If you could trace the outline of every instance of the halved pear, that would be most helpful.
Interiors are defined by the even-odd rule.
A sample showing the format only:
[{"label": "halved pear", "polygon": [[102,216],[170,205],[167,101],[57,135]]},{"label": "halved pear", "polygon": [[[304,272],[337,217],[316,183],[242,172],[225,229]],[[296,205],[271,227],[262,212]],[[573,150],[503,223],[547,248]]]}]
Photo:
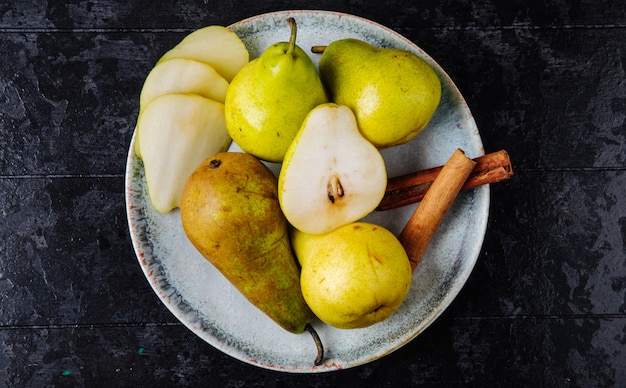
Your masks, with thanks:
[{"label": "halved pear", "polygon": [[140,110],[159,95],[181,93],[197,94],[224,104],[225,97],[229,84],[213,67],[208,64],[185,58],[174,58],[157,64],[147,76],[142,88],[140,96]]},{"label": "halved pear", "polygon": [[281,207],[287,219],[297,229],[308,234],[323,234],[360,219],[374,210],[383,198],[387,182],[387,175],[384,160],[377,148],[364,138],[359,132],[354,114],[350,108],[332,103],[327,103],[318,106],[309,113],[302,126],[286,153],[279,176],[279,199]]},{"label": "halved pear", "polygon": [[188,35],[178,44],[163,55],[158,63],[175,58],[184,58],[196,60],[210,65],[229,82],[230,82],[235,75],[249,60],[249,52],[240,38],[233,32],[224,26],[212,25],[194,31]]},{"label": "halved pear", "polygon": [[205,158],[227,149],[231,142],[225,125],[223,104],[197,95],[189,94],[167,94],[156,98],[146,106],[139,117],[137,125],[137,140],[143,161],[149,197],[154,208],[161,213],[166,213],[179,206],[183,187],[188,177]]}]

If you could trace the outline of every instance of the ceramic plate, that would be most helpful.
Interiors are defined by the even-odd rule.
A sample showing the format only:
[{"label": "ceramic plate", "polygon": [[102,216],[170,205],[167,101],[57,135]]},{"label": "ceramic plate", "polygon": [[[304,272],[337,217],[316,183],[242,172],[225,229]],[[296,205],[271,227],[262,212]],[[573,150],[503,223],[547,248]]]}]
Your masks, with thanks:
[{"label": "ceramic plate", "polygon": [[[259,367],[288,372],[319,372],[343,369],[371,362],[405,345],[425,330],[449,305],[464,285],[479,255],[487,223],[489,202],[489,186],[462,192],[447,215],[414,275],[409,295],[396,313],[386,320],[368,328],[353,330],[339,330],[317,321],[312,322],[325,346],[326,356],[324,364],[318,367],[313,365],[317,350],[308,334],[295,335],[285,331],[250,304],[194,249],[183,232],[178,210],[162,216],[151,207],[147,193],[142,162],[134,155],[132,143],[128,155],[126,177],[126,195],[128,219],[133,245],[141,267],[153,289],[171,312],[194,333],[216,348],[237,359]],[[471,157],[484,155],[482,141],[472,115],[459,91],[441,67],[415,44],[391,30],[371,21],[340,13],[313,11],[287,11],[260,15],[234,24],[229,27],[241,37],[253,57],[260,55],[264,49],[275,42],[288,40],[289,30],[286,19],[292,15],[298,23],[298,44],[308,52],[312,45],[324,45],[341,38],[354,37],[382,47],[395,47],[412,51],[430,63],[437,71],[442,81],[443,91],[441,103],[427,128],[412,142],[382,151],[391,176],[444,164],[456,148],[461,148]],[[413,205],[390,211],[373,213],[367,220],[381,224],[398,234],[417,205]],[[316,65],[320,56],[310,54]],[[281,166],[269,165],[276,172]]]}]

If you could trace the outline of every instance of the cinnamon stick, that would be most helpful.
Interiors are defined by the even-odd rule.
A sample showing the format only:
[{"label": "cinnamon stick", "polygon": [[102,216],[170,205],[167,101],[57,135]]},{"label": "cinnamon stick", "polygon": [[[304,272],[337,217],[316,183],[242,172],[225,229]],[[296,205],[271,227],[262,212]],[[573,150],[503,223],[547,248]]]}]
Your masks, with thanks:
[{"label": "cinnamon stick", "polygon": [[477,163],[466,156],[462,150],[457,149],[442,168],[433,181],[418,207],[417,207],[400,234],[399,239],[406,251],[410,261],[412,270],[416,268],[434,235],[464,184]]},{"label": "cinnamon stick", "polygon": [[320,54],[324,53],[325,50],[327,46],[325,45],[315,45],[311,47],[311,52],[313,53]]},{"label": "cinnamon stick", "polygon": [[[431,186],[434,180],[442,170],[443,166],[440,166],[407,174],[389,179],[385,195],[376,210],[388,210],[421,201]],[[484,184],[495,183],[509,179],[513,174],[512,165],[508,153],[504,150],[502,150],[473,159],[476,163],[467,180],[462,187],[463,190],[474,188]]]}]

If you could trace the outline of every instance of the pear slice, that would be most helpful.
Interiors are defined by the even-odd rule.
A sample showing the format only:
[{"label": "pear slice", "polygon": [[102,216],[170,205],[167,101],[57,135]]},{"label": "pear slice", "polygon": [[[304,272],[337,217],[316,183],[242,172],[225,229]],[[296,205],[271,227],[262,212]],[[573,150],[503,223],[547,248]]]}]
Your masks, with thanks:
[{"label": "pear slice", "polygon": [[197,94],[224,104],[226,94],[229,84],[213,67],[204,63],[189,59],[183,58],[175,58],[157,64],[147,76],[141,91],[140,98],[140,110],[158,96],[166,94],[184,93]]},{"label": "pear slice", "polygon": [[167,94],[156,98],[147,105],[139,117],[137,125],[137,140],[143,161],[149,197],[154,208],[161,213],[166,213],[179,206],[183,188],[187,178],[202,161],[210,156],[227,149],[231,141],[225,126],[223,104],[197,95],[189,94]]},{"label": "pear slice", "polygon": [[279,199],[281,207],[287,219],[297,229],[308,234],[325,234],[342,226],[360,219],[374,210],[382,199],[386,188],[387,176],[384,160],[377,148],[364,138],[359,132],[354,114],[350,108],[332,103],[328,103],[317,106],[309,113],[296,137],[288,149],[279,176]]},{"label": "pear slice", "polygon": [[240,38],[233,32],[224,26],[212,25],[194,31],[188,35],[175,46],[163,55],[158,63],[175,58],[184,58],[196,60],[210,65],[229,82],[237,73],[249,60],[249,53],[246,47]]}]

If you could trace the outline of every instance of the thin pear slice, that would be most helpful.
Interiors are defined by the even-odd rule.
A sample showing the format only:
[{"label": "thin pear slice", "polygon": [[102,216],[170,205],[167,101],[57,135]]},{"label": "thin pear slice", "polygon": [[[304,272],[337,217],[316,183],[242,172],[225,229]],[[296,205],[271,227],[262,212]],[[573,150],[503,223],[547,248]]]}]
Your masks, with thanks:
[{"label": "thin pear slice", "polygon": [[191,173],[205,158],[227,149],[231,141],[225,126],[223,104],[197,95],[187,94],[169,94],[158,97],[147,105],[139,117],[137,125],[137,139],[143,160],[146,179],[150,200],[155,209],[161,213],[166,213],[179,206],[182,192],[186,180]]},{"label": "thin pear slice", "polygon": [[299,230],[311,234],[324,234],[364,217],[374,210],[382,198],[386,189],[387,177],[384,160],[377,148],[364,138],[359,132],[354,114],[349,107],[328,103],[314,108],[308,115],[286,154],[279,177],[279,198],[282,210],[290,223]]},{"label": "thin pear slice", "polygon": [[229,84],[213,67],[204,63],[189,59],[183,58],[175,58],[157,64],[147,76],[141,91],[140,98],[140,109],[144,108],[145,106],[157,97],[166,94],[197,94],[224,104],[225,97]]},{"label": "thin pear slice", "polygon": [[249,60],[249,52],[240,38],[233,32],[224,26],[212,25],[194,31],[188,35],[178,44],[163,55],[159,61],[160,62],[175,58],[184,58],[196,60],[210,65],[229,82],[230,82],[235,75]]}]

